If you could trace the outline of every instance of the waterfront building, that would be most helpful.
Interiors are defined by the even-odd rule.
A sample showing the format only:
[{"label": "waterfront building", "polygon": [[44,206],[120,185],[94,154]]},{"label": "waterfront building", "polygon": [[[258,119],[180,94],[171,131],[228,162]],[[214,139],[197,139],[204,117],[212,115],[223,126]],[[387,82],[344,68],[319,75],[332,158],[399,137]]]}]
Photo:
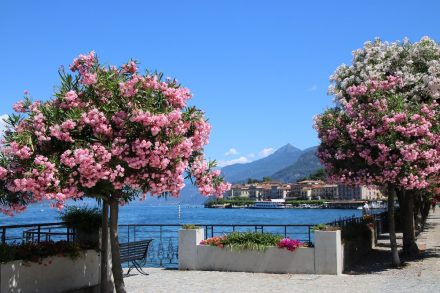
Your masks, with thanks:
[{"label": "waterfront building", "polygon": [[261,182],[263,183],[241,184],[234,184],[229,191],[225,193],[224,198],[238,197],[247,198],[256,200],[275,199],[285,199],[291,191],[291,185],[278,182]]},{"label": "waterfront building", "polygon": [[319,180],[306,180],[295,183],[287,184],[276,182],[266,182],[247,184],[236,184],[223,196],[226,198],[236,197],[247,198],[256,200],[279,199],[283,199],[292,200],[296,199],[315,200],[366,200],[371,201],[384,199],[383,195],[379,189],[373,187],[361,186],[353,186],[341,184],[335,184],[329,183]]},{"label": "waterfront building", "polygon": [[338,199],[345,200],[369,200],[367,201],[376,200],[383,200],[384,196],[381,191],[377,188],[364,186],[360,186],[356,185],[354,186],[348,185],[338,184],[338,191],[339,195]]}]

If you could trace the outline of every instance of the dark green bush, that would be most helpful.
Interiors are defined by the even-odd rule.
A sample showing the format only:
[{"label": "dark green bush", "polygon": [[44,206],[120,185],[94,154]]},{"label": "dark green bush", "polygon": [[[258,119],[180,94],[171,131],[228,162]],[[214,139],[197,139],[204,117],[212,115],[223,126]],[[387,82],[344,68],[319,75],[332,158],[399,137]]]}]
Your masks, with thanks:
[{"label": "dark green bush", "polygon": [[64,241],[54,242],[49,241],[49,242],[32,243],[10,244],[0,244],[0,263],[5,263],[10,261],[19,260],[35,262],[40,262],[44,258],[57,255],[68,256],[72,259],[78,258],[82,249],[78,243]]},{"label": "dark green bush", "polygon": [[360,223],[352,222],[346,225],[346,226],[342,228],[341,234],[342,236],[342,240],[346,242],[353,241],[359,241],[367,243],[370,243],[372,239],[371,231],[367,224],[363,222]]},{"label": "dark green bush", "polygon": [[102,222],[101,214],[101,210],[97,208],[79,207],[74,206],[70,206],[60,213],[60,219],[68,225],[68,226],[87,233],[91,233],[98,232],[101,226]]}]

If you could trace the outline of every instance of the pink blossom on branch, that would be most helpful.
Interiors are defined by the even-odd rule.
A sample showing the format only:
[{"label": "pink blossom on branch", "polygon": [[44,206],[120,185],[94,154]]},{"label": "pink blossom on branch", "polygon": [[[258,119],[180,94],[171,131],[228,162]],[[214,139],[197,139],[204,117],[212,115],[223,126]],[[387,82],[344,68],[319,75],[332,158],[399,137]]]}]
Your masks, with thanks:
[{"label": "pink blossom on branch", "polygon": [[62,85],[52,101],[31,104],[26,117],[10,132],[6,133],[3,154],[7,160],[0,163],[0,189],[13,194],[16,200],[5,207],[1,207],[2,212],[7,213],[22,211],[24,205],[45,199],[53,201],[53,207],[62,208],[66,200],[86,196],[105,196],[117,194],[121,204],[133,199],[133,193],[142,198],[146,193],[154,196],[166,193],[176,197],[184,186],[184,177],[188,174],[193,177],[202,194],[220,196],[230,188],[230,184],[224,182],[219,171],[212,171],[213,165],[203,160],[203,148],[208,142],[211,128],[202,111],[186,105],[186,101],[191,97],[190,91],[170,79],[162,82],[161,75],[138,75],[136,63],[132,62],[125,65],[119,71],[115,67],[103,68],[93,52],[75,59],[71,67],[72,71],[78,74],[79,83],[69,82],[76,79],[66,76],[62,81]]},{"label": "pink blossom on branch", "polygon": [[430,184],[431,178],[440,172],[440,137],[438,107],[436,100],[429,100],[417,103],[406,103],[403,95],[398,94],[405,85],[401,79],[390,76],[384,81],[366,81],[367,87],[357,87],[353,86],[347,89],[352,98],[344,104],[334,109],[330,109],[315,119],[315,127],[321,140],[321,144],[317,154],[333,180],[352,184],[383,185],[387,183],[406,189],[420,189],[427,188]]}]

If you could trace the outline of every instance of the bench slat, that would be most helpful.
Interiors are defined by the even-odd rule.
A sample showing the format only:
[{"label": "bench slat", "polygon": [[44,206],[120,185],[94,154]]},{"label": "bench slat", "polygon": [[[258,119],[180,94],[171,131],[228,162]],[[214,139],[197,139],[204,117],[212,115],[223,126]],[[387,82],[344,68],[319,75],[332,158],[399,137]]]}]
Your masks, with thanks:
[{"label": "bench slat", "polygon": [[120,249],[121,261],[122,263],[132,261],[145,259],[148,251],[149,244],[150,244],[152,240],[148,239],[149,240],[134,241],[136,242],[120,243],[119,245]]}]

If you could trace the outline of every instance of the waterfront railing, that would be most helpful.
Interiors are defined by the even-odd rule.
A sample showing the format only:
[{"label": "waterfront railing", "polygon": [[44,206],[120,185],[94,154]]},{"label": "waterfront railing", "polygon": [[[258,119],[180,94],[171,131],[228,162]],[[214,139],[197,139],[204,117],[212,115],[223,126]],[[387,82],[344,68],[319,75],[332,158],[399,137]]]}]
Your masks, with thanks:
[{"label": "waterfront railing", "polygon": [[[178,263],[178,230],[182,228],[182,224],[121,224],[119,227],[119,241],[123,243],[149,239],[153,240],[149,248],[148,254],[147,265],[151,266],[168,267],[175,267]],[[269,233],[281,235],[286,238],[296,239],[309,244],[313,246],[314,240],[313,228],[316,224],[290,224],[286,225],[266,224],[203,224],[193,224],[204,229],[206,238],[225,235],[234,232],[246,232]],[[75,241],[75,231],[64,223],[59,222],[57,223],[44,223],[21,225],[0,226],[0,235],[1,243],[39,242],[46,241],[61,241],[59,240],[71,241]],[[350,223],[363,221],[361,217],[346,217],[326,224],[333,226],[344,227]],[[379,228],[384,218],[384,214],[372,215]]]}]

